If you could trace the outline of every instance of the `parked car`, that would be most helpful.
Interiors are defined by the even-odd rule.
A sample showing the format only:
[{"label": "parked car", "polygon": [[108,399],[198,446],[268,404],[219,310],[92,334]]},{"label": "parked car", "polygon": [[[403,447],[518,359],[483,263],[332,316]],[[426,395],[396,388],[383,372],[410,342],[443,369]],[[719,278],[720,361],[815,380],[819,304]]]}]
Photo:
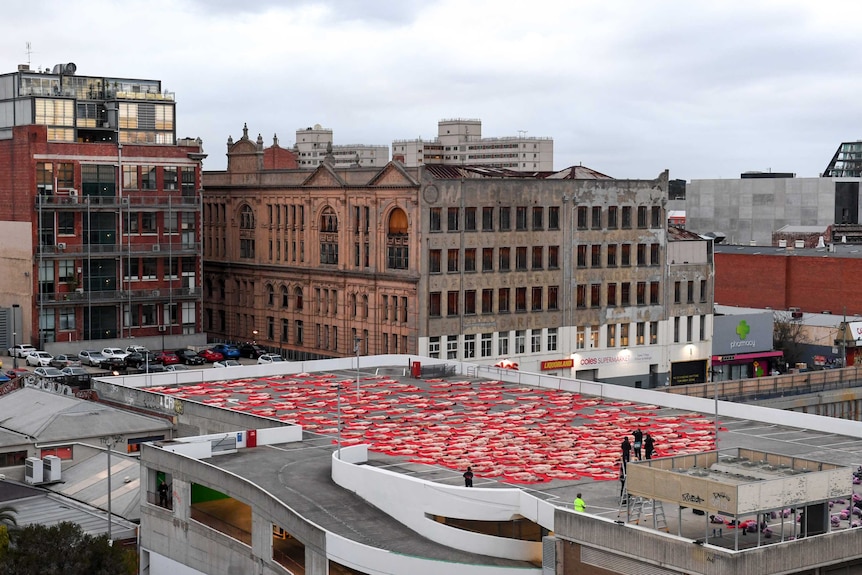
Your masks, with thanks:
[{"label": "parked car", "polygon": [[212,367],[216,368],[233,367],[242,366],[237,360],[231,359],[222,359],[224,360],[214,362]]},{"label": "parked car", "polygon": [[21,376],[29,374],[30,370],[27,369],[22,367],[20,368],[15,368],[5,371],[5,375],[11,379],[14,379]]},{"label": "parked car", "polygon": [[141,352],[133,352],[126,356],[124,360],[126,366],[142,369],[147,363],[154,363],[156,355],[149,351],[145,351]]},{"label": "parked car", "polygon": [[38,351],[35,347],[29,344],[16,344],[15,346],[11,347],[7,350],[9,355],[20,358],[25,358],[29,353],[33,351]]},{"label": "parked car", "polygon": [[173,364],[165,366],[165,370],[171,372],[183,371],[187,371],[189,370],[188,366],[180,363],[178,364]]},{"label": "parked car", "polygon": [[141,373],[163,373],[167,371],[167,366],[161,363],[151,362],[152,363],[142,365],[138,368]]},{"label": "parked car", "polygon": [[28,366],[49,366],[51,361],[53,357],[50,353],[43,351],[34,351],[26,356],[25,361]]},{"label": "parked car", "polygon": [[160,363],[164,365],[175,364],[180,362],[180,360],[176,353],[169,351],[162,351],[156,354],[155,361],[156,363]]},{"label": "parked car", "polygon": [[83,350],[78,353],[78,357],[83,365],[87,365],[95,367],[99,366],[101,362],[105,357],[99,351],[91,350]]},{"label": "parked car", "polygon": [[175,352],[179,359],[181,364],[192,365],[202,365],[205,363],[205,359],[197,354],[198,353],[190,349],[179,349],[175,351]]},{"label": "parked car", "polygon": [[251,343],[246,343],[239,346],[238,350],[239,349],[241,357],[245,357],[253,359],[259,358],[261,356],[268,353],[265,349],[258,345]]},{"label": "parked car", "polygon": [[128,345],[126,350],[129,354],[136,353],[141,353],[150,351],[147,347],[139,345]]},{"label": "parked car", "polygon": [[129,353],[119,348],[107,347],[102,349],[101,354],[107,358],[115,358],[124,359]]},{"label": "parked car", "polygon": [[237,359],[240,357],[240,353],[239,349],[236,345],[228,344],[215,344],[212,349],[217,352],[222,354],[224,358],[229,359]]},{"label": "parked car", "polygon": [[116,357],[103,357],[103,358],[98,365],[101,369],[109,371],[120,371],[125,370],[126,366],[124,358]]},{"label": "parked car", "polygon": [[64,375],[64,382],[66,385],[82,387],[89,387],[91,376],[85,369],[79,366],[67,366],[60,370]]},{"label": "parked car", "polygon": [[211,363],[223,360],[225,358],[222,354],[211,349],[205,349],[198,353],[199,356],[203,358],[205,362],[209,362]]},{"label": "parked car", "polygon": [[281,362],[285,361],[283,357],[277,354],[265,354],[258,357],[258,364],[267,364]]},{"label": "parked car", "polygon": [[66,367],[81,367],[81,361],[75,355],[67,354],[57,354],[50,362],[50,366],[54,367],[61,370]]},{"label": "parked car", "polygon": [[46,367],[37,367],[33,373],[37,376],[54,380],[61,380],[64,378],[64,374],[59,370],[53,367],[48,366]]}]

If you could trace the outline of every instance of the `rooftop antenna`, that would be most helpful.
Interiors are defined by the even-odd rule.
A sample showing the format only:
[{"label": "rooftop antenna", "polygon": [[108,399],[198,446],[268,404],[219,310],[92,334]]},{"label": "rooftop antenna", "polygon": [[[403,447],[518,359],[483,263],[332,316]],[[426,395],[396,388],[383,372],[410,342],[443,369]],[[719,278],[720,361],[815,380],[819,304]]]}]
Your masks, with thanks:
[{"label": "rooftop antenna", "polygon": [[27,63],[28,67],[30,66],[31,62],[31,58],[32,50],[31,43],[32,42],[28,41],[25,43],[26,49],[25,47],[25,51],[27,58]]}]

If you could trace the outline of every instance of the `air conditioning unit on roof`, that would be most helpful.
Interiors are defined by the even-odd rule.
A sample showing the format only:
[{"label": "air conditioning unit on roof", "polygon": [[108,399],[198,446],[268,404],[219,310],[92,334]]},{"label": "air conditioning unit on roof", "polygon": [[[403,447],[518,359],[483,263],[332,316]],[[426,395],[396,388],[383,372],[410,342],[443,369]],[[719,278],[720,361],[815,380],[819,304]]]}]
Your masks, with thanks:
[{"label": "air conditioning unit on roof", "polygon": [[50,482],[61,481],[61,459],[54,455],[48,455],[43,458],[43,477],[45,481]]},{"label": "air conditioning unit on roof", "polygon": [[29,484],[37,484],[43,482],[43,462],[41,459],[34,457],[28,457],[25,461],[25,482]]},{"label": "air conditioning unit on roof", "polygon": [[64,242],[58,242],[57,245],[58,250],[64,250],[67,248],[67,244]]}]

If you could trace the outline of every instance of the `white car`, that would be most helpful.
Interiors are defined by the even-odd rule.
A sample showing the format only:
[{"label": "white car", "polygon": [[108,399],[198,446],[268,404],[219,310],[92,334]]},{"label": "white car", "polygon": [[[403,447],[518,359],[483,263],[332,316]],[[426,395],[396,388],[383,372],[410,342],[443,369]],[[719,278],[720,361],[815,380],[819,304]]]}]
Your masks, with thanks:
[{"label": "white car", "polygon": [[212,367],[216,368],[233,367],[242,366],[237,360],[231,359],[222,359],[224,360],[213,362]]},{"label": "white car", "polygon": [[188,366],[187,366],[183,364],[170,364],[166,366],[165,365],[165,370],[170,372],[187,371],[189,370]]},{"label": "white car", "polygon": [[124,349],[118,348],[106,347],[101,350],[101,354],[106,358],[117,358],[123,360],[129,355],[129,352],[122,350]]},{"label": "white car", "polygon": [[139,345],[129,345],[125,350],[128,354],[137,353],[146,353],[150,351],[147,347]]},{"label": "white car", "polygon": [[277,354],[263,354],[258,359],[258,364],[267,364],[285,361],[283,357]]},{"label": "white car", "polygon": [[27,355],[25,359],[28,366],[33,366],[44,367],[49,366],[51,361],[53,357],[50,353],[43,351],[34,351]]},{"label": "white car", "polygon": [[24,358],[30,353],[37,350],[35,347],[29,344],[16,344],[16,345],[8,349],[8,355],[20,358]]}]

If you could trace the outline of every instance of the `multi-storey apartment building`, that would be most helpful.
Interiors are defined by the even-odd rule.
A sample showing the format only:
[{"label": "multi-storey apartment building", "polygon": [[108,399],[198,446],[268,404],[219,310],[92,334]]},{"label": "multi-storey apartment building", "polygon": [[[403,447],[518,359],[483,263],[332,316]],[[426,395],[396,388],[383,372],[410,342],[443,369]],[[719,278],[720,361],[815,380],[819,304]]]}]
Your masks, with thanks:
[{"label": "multi-storey apartment building", "polygon": [[63,342],[198,333],[201,306],[200,275],[200,173],[203,154],[200,140],[176,140],[175,95],[162,89],[161,81],[76,74],[75,64],[60,64],[49,72],[33,71],[23,64],[18,71],[0,76],[0,192],[5,200],[0,208],[0,252],[5,272],[0,280],[0,305],[21,308],[21,318],[16,330],[17,341],[50,347],[51,342]]},{"label": "multi-storey apartment building", "polygon": [[527,137],[527,131],[519,131],[519,136],[507,137],[482,137],[480,119],[446,119],[438,122],[438,136],[431,140],[416,139],[406,140],[395,140],[392,144],[392,157],[407,166],[417,166],[434,164],[453,165],[487,166],[524,172],[553,171],[553,139],[545,137]]},{"label": "multi-storey apartment building", "polygon": [[360,166],[382,167],[389,161],[389,151],[387,146],[383,145],[352,144],[344,145],[333,145],[333,129],[323,128],[318,123],[311,127],[296,129],[296,140],[294,151],[300,168],[314,168],[321,164],[328,153],[332,156],[336,167]]},{"label": "multi-storey apartment building", "polygon": [[[237,143],[229,142],[228,170],[204,173],[205,275],[205,329],[218,338],[257,341],[298,359],[363,354],[408,353],[491,364],[507,360],[527,369],[646,387],[665,384],[675,362],[697,362],[705,373],[709,350],[711,306],[711,254],[699,236],[673,237],[699,246],[693,255],[682,249],[686,264],[669,261],[665,210],[667,174],[653,180],[615,180],[588,169],[568,169],[553,175],[530,175],[486,167],[427,166],[407,169],[395,161],[382,168],[335,168],[331,158],[314,171],[264,169],[264,144],[248,140],[247,130]],[[686,292],[680,300],[668,299],[668,269]],[[689,300],[688,283],[701,290]]]}]

